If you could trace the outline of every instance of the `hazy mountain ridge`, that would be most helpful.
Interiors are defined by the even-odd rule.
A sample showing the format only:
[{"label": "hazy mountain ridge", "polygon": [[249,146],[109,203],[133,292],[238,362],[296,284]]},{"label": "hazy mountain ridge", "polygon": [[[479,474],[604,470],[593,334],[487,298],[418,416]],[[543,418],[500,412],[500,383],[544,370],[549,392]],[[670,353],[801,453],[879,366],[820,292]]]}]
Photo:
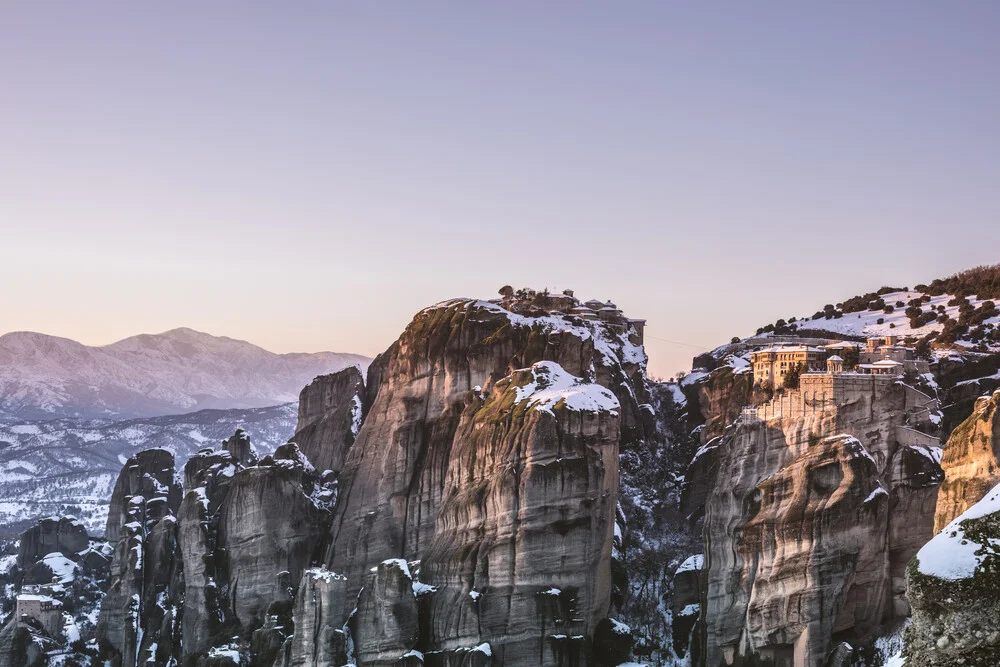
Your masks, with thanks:
[{"label": "hazy mountain ridge", "polygon": [[301,388],[315,377],[357,364],[366,369],[369,359],[360,355],[334,352],[276,354],[244,341],[211,335],[180,327],[160,334],[141,334],[104,346],[87,346],[69,339],[29,332],[15,332],[0,336],[0,418],[29,419],[163,416],[205,409],[255,408],[295,401]]},{"label": "hazy mountain ridge", "polygon": [[0,421],[0,533],[16,533],[35,519],[52,514],[72,514],[82,520],[91,534],[102,535],[112,488],[124,461],[138,451],[151,448],[167,448],[174,452],[179,464],[203,447],[216,447],[238,427],[245,429],[262,455],[271,452],[295,432],[298,406],[291,404],[253,409],[207,410],[189,414],[114,421],[67,419],[44,421]]}]

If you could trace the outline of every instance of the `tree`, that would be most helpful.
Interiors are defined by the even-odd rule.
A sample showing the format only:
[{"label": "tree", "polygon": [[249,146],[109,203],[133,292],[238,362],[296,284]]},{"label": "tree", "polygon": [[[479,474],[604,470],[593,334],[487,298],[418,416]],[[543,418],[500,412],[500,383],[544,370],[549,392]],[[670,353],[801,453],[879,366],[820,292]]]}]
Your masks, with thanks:
[{"label": "tree", "polygon": [[801,364],[797,363],[792,365],[792,366],[785,375],[783,381],[782,386],[787,389],[798,389],[802,368]]},{"label": "tree", "polygon": [[858,348],[853,346],[846,349],[843,354],[844,368],[846,370],[851,370],[856,368],[860,362],[860,353]]}]

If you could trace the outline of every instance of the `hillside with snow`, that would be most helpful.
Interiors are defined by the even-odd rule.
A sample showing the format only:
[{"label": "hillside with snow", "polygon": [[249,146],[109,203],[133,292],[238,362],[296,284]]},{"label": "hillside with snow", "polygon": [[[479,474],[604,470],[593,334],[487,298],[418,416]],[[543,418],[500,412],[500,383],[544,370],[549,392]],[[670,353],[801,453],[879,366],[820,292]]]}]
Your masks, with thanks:
[{"label": "hillside with snow", "polygon": [[364,369],[371,360],[360,355],[333,352],[276,354],[246,342],[181,328],[154,335],[142,334],[104,346],[87,346],[71,340],[32,332],[15,332],[0,336],[0,418],[19,419],[142,417],[176,414],[206,409],[257,408],[295,401],[300,390],[315,377],[357,364]]},{"label": "hillside with snow", "polygon": [[973,268],[912,288],[883,287],[874,292],[852,297],[838,304],[827,304],[810,316],[781,319],[758,329],[757,336],[841,337],[858,340],[868,337],[895,336],[912,344],[923,344],[926,351],[937,350],[940,357],[953,351],[992,354],[1000,351],[1000,279],[1000,264]]},{"label": "hillside with snow", "polygon": [[[949,319],[958,324],[962,319],[964,310],[970,312],[983,311],[984,304],[994,303],[992,299],[980,299],[975,296],[963,297],[947,294],[932,296],[918,290],[900,290],[878,295],[884,305],[855,312],[833,311],[828,317],[825,311],[820,317],[802,318],[785,325],[795,331],[820,330],[856,338],[892,335],[907,337],[922,338],[931,334],[942,334]],[[972,334],[972,326],[955,339],[960,346],[971,347],[983,342],[987,348],[1000,349],[1000,340],[987,335],[976,341],[967,334]],[[995,330],[1000,323],[1000,311],[994,307],[990,316],[984,318],[977,326],[983,325],[986,333]],[[914,320],[905,312],[912,307],[919,307],[922,314],[933,314],[934,318],[924,317],[928,321]],[[908,305],[915,301],[921,301],[920,306]]]},{"label": "hillside with snow", "polygon": [[262,457],[294,435],[297,418],[297,403],[290,404],[255,409],[207,410],[190,414],[115,421],[70,419],[35,421],[0,421],[0,537],[15,535],[42,516],[71,514],[82,520],[91,535],[102,535],[114,483],[125,461],[139,450],[164,447],[175,453],[178,470],[192,454],[205,447],[217,447],[239,427],[245,430]]}]

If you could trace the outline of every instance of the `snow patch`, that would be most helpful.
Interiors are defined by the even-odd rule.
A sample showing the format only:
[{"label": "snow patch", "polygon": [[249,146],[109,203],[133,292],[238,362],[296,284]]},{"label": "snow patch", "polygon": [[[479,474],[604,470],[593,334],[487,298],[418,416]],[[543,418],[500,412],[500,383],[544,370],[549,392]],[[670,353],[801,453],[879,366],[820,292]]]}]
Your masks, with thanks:
[{"label": "snow patch", "polygon": [[[918,571],[923,574],[946,580],[958,580],[972,577],[986,556],[975,553],[984,546],[966,537],[963,522],[1000,512],[1000,484],[991,490],[984,499],[974,505],[950,523],[917,553]],[[992,539],[993,548],[1000,547],[1000,540]]]}]

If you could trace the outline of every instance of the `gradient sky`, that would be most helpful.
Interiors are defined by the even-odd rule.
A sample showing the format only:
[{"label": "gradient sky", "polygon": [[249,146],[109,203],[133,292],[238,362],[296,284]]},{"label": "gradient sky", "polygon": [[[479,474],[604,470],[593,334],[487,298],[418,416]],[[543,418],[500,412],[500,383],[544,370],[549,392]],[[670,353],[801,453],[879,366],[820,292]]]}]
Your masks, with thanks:
[{"label": "gradient sky", "polygon": [[0,332],[31,329],[99,345],[133,334],[184,326],[245,339],[277,351],[332,350],[376,354],[391,342],[419,308],[452,296],[492,297],[503,283],[575,290],[580,296],[615,300],[630,316],[647,318],[652,373],[666,376],[688,366],[694,349],[667,340],[708,348],[783,316],[800,315],[884,284],[912,284],[1000,258],[1000,2],[675,3],[187,2],[131,3],[84,1],[0,3]]}]

